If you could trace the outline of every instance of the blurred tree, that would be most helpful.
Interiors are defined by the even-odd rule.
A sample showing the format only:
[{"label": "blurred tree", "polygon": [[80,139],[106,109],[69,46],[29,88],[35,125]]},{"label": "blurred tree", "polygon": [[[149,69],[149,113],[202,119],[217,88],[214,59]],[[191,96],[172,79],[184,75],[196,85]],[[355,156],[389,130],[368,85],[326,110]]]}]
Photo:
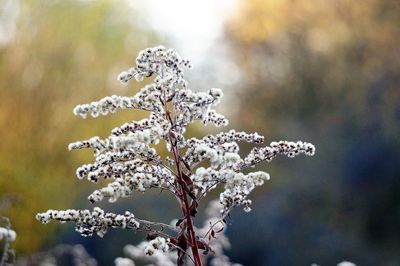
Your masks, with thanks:
[{"label": "blurred tree", "polygon": [[[367,0],[362,3],[344,0],[332,1],[251,0],[241,1],[237,12],[226,27],[226,37],[230,44],[237,64],[241,69],[242,82],[236,87],[246,89],[236,90],[241,103],[237,123],[244,128],[263,128],[265,134],[273,139],[277,137],[296,138],[313,141],[317,147],[317,160],[300,163],[310,165],[305,178],[297,179],[296,165],[281,165],[280,169],[290,178],[273,180],[274,189],[264,196],[265,212],[263,217],[253,217],[237,225],[236,231],[247,226],[251,219],[257,219],[260,225],[257,237],[249,238],[246,248],[232,249],[233,257],[240,256],[246,265],[309,265],[314,262],[323,265],[330,265],[344,259],[353,260],[360,265],[396,265],[400,259],[397,251],[400,247],[399,231],[400,225],[400,171],[397,166],[400,162],[400,90],[400,3],[396,1]],[[253,239],[259,239],[262,233],[265,237],[264,243],[255,243]],[[243,235],[236,233],[231,237],[244,241]]]},{"label": "blurred tree", "polygon": [[36,212],[49,208],[64,208],[70,206],[71,196],[65,197],[66,192],[78,195],[85,185],[77,186],[78,182],[74,177],[74,169],[83,161],[89,161],[89,153],[69,154],[66,147],[70,142],[91,136],[94,131],[106,135],[111,128],[127,120],[128,114],[82,123],[72,115],[72,108],[77,104],[112,93],[121,94],[128,93],[116,79],[117,74],[131,64],[140,48],[154,45],[155,35],[137,24],[126,7],[107,1],[11,1],[0,2],[0,77],[1,81],[0,96],[0,134],[2,138],[0,145],[0,196],[13,198],[12,208],[0,210],[1,214],[9,217],[19,236],[16,242],[17,253],[37,250],[46,236],[54,227],[44,227],[34,219]]},{"label": "blurred tree", "polygon": [[[227,35],[234,47],[245,76],[246,89],[244,93],[261,104],[266,103],[263,109],[264,119],[269,119],[271,110],[281,116],[295,113],[302,118],[315,119],[313,118],[338,114],[338,105],[354,111],[354,115],[358,115],[357,123],[364,126],[370,119],[364,112],[370,112],[371,101],[382,101],[386,102],[385,115],[385,127],[393,137],[399,127],[387,122],[398,118],[399,95],[398,91],[399,57],[399,49],[397,44],[400,38],[400,17],[399,13],[400,5],[397,1],[386,1],[368,0],[361,5],[352,1],[330,1],[316,0],[310,1],[252,0],[243,2],[239,11],[227,27]],[[257,97],[253,97],[249,90],[257,91]]]}]

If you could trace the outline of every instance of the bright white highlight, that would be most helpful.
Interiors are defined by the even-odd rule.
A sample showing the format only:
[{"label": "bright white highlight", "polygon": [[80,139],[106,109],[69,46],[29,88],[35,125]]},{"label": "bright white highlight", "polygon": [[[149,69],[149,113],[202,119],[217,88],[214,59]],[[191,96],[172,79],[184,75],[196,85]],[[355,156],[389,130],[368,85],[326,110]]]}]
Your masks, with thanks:
[{"label": "bright white highlight", "polygon": [[147,0],[145,1],[139,1],[132,4],[136,10],[136,8],[145,12],[148,16],[148,20],[151,28],[172,38],[175,46],[184,54],[190,54],[193,61],[197,61],[202,58],[210,46],[222,33],[224,22],[234,10],[238,0],[204,0],[200,1],[190,0],[171,0],[167,1],[153,0]]}]

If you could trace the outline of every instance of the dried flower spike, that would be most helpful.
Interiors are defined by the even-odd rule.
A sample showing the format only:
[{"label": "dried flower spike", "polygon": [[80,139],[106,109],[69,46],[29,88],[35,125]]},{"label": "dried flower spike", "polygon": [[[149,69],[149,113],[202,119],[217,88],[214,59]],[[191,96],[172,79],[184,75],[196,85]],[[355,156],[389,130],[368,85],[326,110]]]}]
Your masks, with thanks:
[{"label": "dried flower spike", "polygon": [[[137,191],[144,192],[150,189],[161,189],[170,191],[178,200],[183,214],[173,224],[167,224],[139,219],[129,212],[122,214],[107,213],[96,206],[93,211],[85,210],[48,211],[37,215],[37,219],[45,223],[53,220],[76,223],[76,230],[84,236],[95,234],[103,236],[110,227],[133,230],[147,233],[148,239],[136,247],[130,245],[125,248],[127,255],[133,258],[148,259],[155,265],[182,265],[191,260],[196,266],[202,265],[204,258],[200,255],[199,250],[208,256],[214,256],[213,265],[231,265],[230,260],[222,253],[224,238],[225,218],[234,207],[243,206],[245,213],[250,211],[252,201],[248,198],[251,192],[270,178],[269,174],[263,171],[245,173],[242,171],[263,161],[270,161],[279,154],[285,155],[291,158],[299,154],[314,155],[316,149],[312,144],[300,141],[294,142],[285,141],[273,142],[268,146],[253,148],[247,156],[241,157],[239,142],[246,142],[258,145],[264,143],[264,137],[256,133],[237,132],[233,129],[213,135],[208,135],[200,139],[187,137],[185,133],[189,124],[198,121],[219,127],[228,125],[228,120],[215,110],[224,95],[221,89],[213,88],[203,92],[191,91],[183,77],[185,68],[191,67],[189,61],[182,59],[174,50],[159,46],[141,51],[136,60],[136,65],[120,74],[117,79],[124,84],[131,80],[141,81],[145,78],[153,78],[153,83],[145,86],[132,96],[110,96],[88,104],[77,105],[74,109],[74,114],[86,118],[88,114],[94,117],[111,114],[120,109],[135,109],[149,111],[149,117],[138,121],[131,121],[113,129],[109,137],[102,139],[98,137],[71,143],[69,149],[92,148],[95,158],[94,163],[81,165],[76,172],[78,179],[86,178],[94,183],[103,178],[112,180],[106,187],[95,190],[88,198],[93,204],[106,198],[113,203],[121,197],[128,197]],[[218,186],[224,186],[218,201],[212,203],[212,214],[204,228],[198,229],[192,224],[202,198]],[[170,153],[164,157],[159,155],[153,145],[164,145]],[[118,265],[134,265],[133,260],[118,258],[114,261]]]}]

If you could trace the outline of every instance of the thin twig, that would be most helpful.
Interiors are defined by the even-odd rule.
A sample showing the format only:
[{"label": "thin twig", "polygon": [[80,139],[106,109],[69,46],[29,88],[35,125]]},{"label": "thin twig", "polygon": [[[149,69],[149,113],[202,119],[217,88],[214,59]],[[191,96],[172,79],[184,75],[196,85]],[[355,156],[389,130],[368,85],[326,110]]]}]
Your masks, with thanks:
[{"label": "thin twig", "polygon": [[225,224],[225,222],[223,221],[229,213],[232,208],[230,208],[223,216],[211,225],[209,229],[202,238],[205,239],[206,239],[207,236],[211,231],[218,223],[222,223]]},{"label": "thin twig", "polygon": [[[201,194],[198,198],[198,202],[199,201],[204,198],[207,193],[211,190],[211,188],[220,183],[226,183],[220,180],[216,180],[216,182],[212,185],[207,187],[207,189],[203,192]],[[212,179],[211,181],[213,181]]]},{"label": "thin twig", "polygon": [[161,226],[162,228],[164,227],[176,232],[178,232],[178,229],[175,227],[164,223],[156,222],[152,222],[147,220],[135,218],[135,219],[141,223],[149,225],[157,226]]},{"label": "thin twig", "polygon": [[190,253],[188,253],[180,247],[176,245],[175,245],[170,242],[169,244],[170,244],[178,249],[184,253],[185,253],[186,257],[187,255],[193,263],[196,264],[194,260],[189,254]]}]

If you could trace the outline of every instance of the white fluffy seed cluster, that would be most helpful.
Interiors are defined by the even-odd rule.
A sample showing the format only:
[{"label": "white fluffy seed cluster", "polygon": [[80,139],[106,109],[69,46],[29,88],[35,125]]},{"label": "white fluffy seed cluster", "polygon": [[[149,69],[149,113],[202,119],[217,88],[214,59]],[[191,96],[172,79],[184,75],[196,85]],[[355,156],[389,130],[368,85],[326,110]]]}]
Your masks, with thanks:
[{"label": "white fluffy seed cluster", "polygon": [[108,178],[118,178],[122,175],[131,174],[135,170],[137,166],[147,162],[159,160],[154,148],[150,148],[146,145],[138,143],[132,147],[136,151],[129,150],[113,152],[107,152],[96,157],[96,162],[91,164],[85,164],[79,167],[76,172],[77,177],[80,179],[87,177],[87,179],[93,182],[97,182],[101,177]]},{"label": "white fluffy seed cluster", "polygon": [[231,142],[245,141],[251,143],[260,144],[258,143],[263,143],[264,139],[264,136],[259,135],[256,131],[255,133],[238,132],[233,129],[227,132],[222,132],[215,135],[208,135],[199,140],[200,139],[194,138],[188,139],[187,144],[190,148],[197,144],[202,143],[208,143],[216,145]]},{"label": "white fluffy seed cluster", "polygon": [[127,134],[131,132],[135,132],[139,130],[141,130],[161,127],[161,128],[165,127],[165,121],[164,117],[157,114],[153,112],[151,112],[149,118],[146,118],[139,121],[134,121],[127,123],[115,128],[111,131],[111,135],[116,136]]},{"label": "white fluffy seed cluster", "polygon": [[262,161],[270,161],[277,155],[282,154],[291,157],[301,154],[305,154],[311,156],[315,154],[315,148],[312,144],[303,142],[290,142],[286,141],[272,142],[270,146],[258,148],[254,148],[246,158],[242,159],[239,154],[239,150],[238,141],[245,141],[255,143],[262,143],[264,138],[256,133],[249,134],[232,130],[231,131],[207,136],[201,139],[192,138],[187,141],[188,149],[184,158],[189,164],[200,162],[207,160],[211,163],[209,168],[199,167],[191,177],[194,187],[194,193],[197,195],[204,195],[221,183],[225,183],[224,190],[220,195],[220,202],[223,206],[222,213],[228,213],[233,207],[240,206],[244,206],[244,211],[248,212],[251,211],[250,206],[252,202],[247,198],[255,187],[263,185],[264,181],[270,178],[268,173],[264,172],[255,172],[247,174],[240,172],[243,168],[254,165]]},{"label": "white fluffy seed cluster", "polygon": [[6,228],[0,227],[0,241],[4,239],[11,242],[16,240],[16,232],[13,230]]},{"label": "white fluffy seed cluster", "polygon": [[191,176],[191,178],[193,182],[194,191],[195,195],[199,195],[204,194],[204,195],[211,190],[216,188],[219,183],[223,182],[223,177],[221,177],[220,172],[214,169],[210,168],[198,167],[200,168],[197,168],[195,173]]},{"label": "white fluffy seed cluster", "polygon": [[247,174],[239,173],[232,171],[226,171],[225,178],[226,182],[224,187],[224,191],[220,195],[220,202],[223,206],[222,213],[226,213],[234,207],[239,206],[244,206],[244,212],[250,212],[251,210],[250,206],[252,202],[248,197],[249,195],[255,187],[263,185],[265,181],[271,179],[268,173],[260,171]]},{"label": "white fluffy seed cluster", "polygon": [[[169,240],[167,239],[161,240],[163,239],[158,237],[157,236],[158,240],[143,241],[136,246],[132,245],[128,245],[124,247],[124,252],[128,257],[142,261],[148,263],[148,265],[161,266],[176,266],[176,261],[178,256],[174,249],[168,246]],[[153,246],[156,245],[156,247]]]},{"label": "white fluffy seed cluster", "polygon": [[117,78],[123,83],[127,83],[130,79],[134,78],[138,81],[142,81],[144,77],[149,77],[155,74],[162,76],[171,76],[176,77],[178,82],[182,79],[184,73],[183,68],[186,67],[190,68],[191,66],[188,60],[183,59],[172,49],[167,49],[162,46],[156,46],[158,47],[148,48],[140,52],[136,60],[136,66],[128,70],[121,73]]},{"label": "white fluffy seed cluster", "polygon": [[109,138],[104,140],[100,139],[97,135],[87,140],[79,141],[72,143],[69,144],[68,147],[69,150],[87,148],[93,148],[96,156],[107,150],[111,150],[113,147],[112,148],[112,143]]},{"label": "white fluffy seed cluster", "polygon": [[35,218],[43,223],[48,223],[53,220],[56,220],[62,222],[76,222],[75,230],[84,236],[90,236],[96,233],[102,238],[110,227],[114,228],[133,229],[133,230],[139,228],[140,224],[135,218],[133,214],[129,212],[127,212],[123,215],[112,213],[105,213],[101,208],[95,207],[92,212],[88,210],[77,210],[71,209],[63,211],[49,210],[44,213],[38,213]]},{"label": "white fluffy seed cluster", "polygon": [[[104,188],[94,191],[88,198],[92,203],[103,200],[104,197],[109,198],[109,202],[114,202],[121,197],[128,197],[136,190],[144,193],[148,188],[157,187],[168,188],[174,182],[174,178],[171,172],[165,168],[160,166],[145,164],[139,160],[134,160],[134,161],[112,166],[113,167],[107,166],[109,167],[102,172],[110,176],[114,176],[115,181],[110,183]],[[120,177],[115,178],[118,174]]]},{"label": "white fluffy seed cluster", "polygon": [[90,113],[92,117],[97,117],[100,115],[107,115],[111,113],[115,113],[119,109],[126,109],[131,108],[160,113],[164,112],[163,111],[163,106],[160,100],[163,96],[163,91],[162,87],[155,84],[150,84],[139,90],[136,95],[132,97],[122,96],[108,96],[98,101],[96,101],[86,104],[79,105],[74,108],[73,113],[82,117],[82,118],[86,118],[88,113]]},{"label": "white fluffy seed cluster", "polygon": [[246,174],[229,169],[224,169],[216,170],[212,168],[199,167],[191,177],[194,187],[194,191],[197,195],[201,194],[205,194],[215,188],[218,184],[223,183],[224,185],[224,190],[220,194],[220,203],[224,209],[220,210],[223,215],[230,211],[233,207],[240,206],[244,206],[244,209],[247,213],[251,210],[250,206],[252,202],[248,198],[249,194],[253,191],[255,187],[263,185],[265,181],[271,179],[268,173],[260,171]]},{"label": "white fluffy seed cluster", "polygon": [[278,142],[271,142],[270,146],[259,148],[256,147],[251,150],[247,157],[240,161],[235,167],[237,169],[245,168],[246,167],[253,166],[258,163],[262,161],[271,161],[275,157],[280,154],[287,155],[290,159],[298,155],[303,154],[310,156],[313,156],[315,153],[315,148],[313,144],[305,142],[299,141],[295,142],[285,141],[280,141]]},{"label": "white fluffy seed cluster", "polygon": [[114,95],[112,96],[108,96],[98,101],[92,102],[88,104],[84,104],[76,106],[73,110],[74,115],[79,115],[83,118],[86,118],[88,113],[90,113],[92,117],[97,117],[100,115],[106,115],[110,113],[115,113],[117,109],[125,109],[134,107],[132,101],[131,97],[123,97]]},{"label": "white fluffy seed cluster", "polygon": [[155,253],[156,250],[159,250],[163,252],[167,252],[169,249],[169,244],[168,246],[169,240],[162,237],[156,237],[156,238],[148,242],[147,246],[145,247],[144,251],[146,255],[151,256]]},{"label": "white fluffy seed cluster", "polygon": [[222,213],[228,213],[233,207],[240,206],[244,206],[244,211],[248,212],[251,211],[250,206],[252,202],[247,198],[255,187],[263,185],[264,181],[270,178],[268,173],[264,172],[256,172],[245,174],[240,172],[243,168],[254,165],[262,161],[270,161],[276,156],[280,154],[286,155],[291,158],[300,154],[305,154],[311,156],[315,154],[315,148],[312,144],[299,141],[297,142],[290,142],[286,141],[272,142],[270,146],[259,148],[254,148],[245,159],[241,159],[239,152],[239,148],[237,141],[246,141],[256,143],[262,143],[264,138],[256,133],[252,134],[247,134],[243,132],[236,132],[232,130],[226,133],[221,133],[214,136],[207,136],[200,140],[194,138],[187,141],[189,148],[184,158],[190,163],[194,163],[209,160],[211,167],[207,168],[202,167],[198,168],[191,178],[193,182],[196,195],[204,195],[214,188],[220,183],[225,183],[224,190],[220,195],[220,202],[223,206]]},{"label": "white fluffy seed cluster", "polygon": [[210,160],[212,166],[215,168],[222,165],[230,165],[240,159],[239,153],[239,146],[236,142],[243,141],[258,144],[264,142],[264,137],[259,135],[258,133],[254,133],[236,132],[234,129],[229,131],[220,133],[215,135],[208,135],[200,139],[194,138],[188,139],[186,143],[188,148],[184,157],[184,160],[190,163],[200,162],[206,159]]},{"label": "white fluffy seed cluster", "polygon": [[217,88],[213,88],[205,92],[194,92],[188,89],[180,90],[177,94],[173,99],[176,110],[180,111],[180,113],[177,117],[178,125],[181,127],[185,127],[191,122],[196,120],[200,120],[205,124],[212,123],[217,126],[223,126],[228,124],[228,120],[221,115],[216,112],[212,107],[216,106],[220,101],[223,96],[222,90]]}]

